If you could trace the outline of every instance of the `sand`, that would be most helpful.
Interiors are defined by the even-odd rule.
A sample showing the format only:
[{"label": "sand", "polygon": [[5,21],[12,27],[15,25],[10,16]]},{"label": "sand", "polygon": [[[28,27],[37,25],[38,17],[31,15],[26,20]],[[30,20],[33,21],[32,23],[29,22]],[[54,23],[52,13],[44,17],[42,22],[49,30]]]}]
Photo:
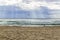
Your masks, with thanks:
[{"label": "sand", "polygon": [[60,40],[60,27],[23,27],[11,26],[0,26],[0,40]]}]

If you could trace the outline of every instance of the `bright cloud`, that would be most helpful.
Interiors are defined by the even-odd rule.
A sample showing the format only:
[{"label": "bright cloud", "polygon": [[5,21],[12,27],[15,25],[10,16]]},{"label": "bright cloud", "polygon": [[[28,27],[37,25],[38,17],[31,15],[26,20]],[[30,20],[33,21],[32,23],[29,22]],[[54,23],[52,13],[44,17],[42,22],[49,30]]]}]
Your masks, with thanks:
[{"label": "bright cloud", "polygon": [[11,5],[16,4],[16,1],[14,0],[0,0],[0,5]]},{"label": "bright cloud", "polygon": [[39,2],[32,2],[28,4],[24,3],[20,4],[22,5],[18,4],[20,5],[17,5],[23,9],[28,9],[26,10],[32,9],[36,9],[40,7],[40,6]]},{"label": "bright cloud", "polygon": [[[34,0],[0,0],[0,5],[16,5],[22,9],[27,10],[34,10],[40,8],[40,6],[44,6],[49,8],[52,9],[60,9],[60,5],[56,5],[55,3],[50,3],[52,2],[48,3],[46,1],[42,1],[38,0],[40,1]],[[28,4],[28,2],[29,2],[29,3]]]}]

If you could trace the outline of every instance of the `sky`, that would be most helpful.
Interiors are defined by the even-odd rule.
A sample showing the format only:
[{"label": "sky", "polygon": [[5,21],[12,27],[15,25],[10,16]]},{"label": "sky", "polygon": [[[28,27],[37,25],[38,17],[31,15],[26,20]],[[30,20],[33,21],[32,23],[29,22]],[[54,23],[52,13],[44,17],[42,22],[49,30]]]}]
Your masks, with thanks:
[{"label": "sky", "polygon": [[60,18],[60,0],[0,0],[0,18],[20,18],[18,19],[25,18]]}]

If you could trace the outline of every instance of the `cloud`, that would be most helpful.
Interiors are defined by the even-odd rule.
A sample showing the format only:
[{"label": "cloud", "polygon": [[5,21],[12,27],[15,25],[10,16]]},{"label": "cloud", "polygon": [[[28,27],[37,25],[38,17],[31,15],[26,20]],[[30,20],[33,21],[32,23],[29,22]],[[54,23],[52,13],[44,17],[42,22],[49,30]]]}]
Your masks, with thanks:
[{"label": "cloud", "polygon": [[56,14],[58,13],[50,15],[51,18],[60,18],[60,14]]},{"label": "cloud", "polygon": [[51,14],[50,17],[53,18],[60,18],[60,10],[52,10],[50,14]]},{"label": "cloud", "polygon": [[25,9],[30,10],[38,9],[40,6],[41,5],[37,2],[32,2],[28,4],[24,3],[20,4],[22,5],[17,5],[20,7],[22,7],[20,8],[27,10]]},{"label": "cloud", "polygon": [[[41,6],[44,6],[49,8],[50,9],[60,9],[60,4],[55,1],[56,2],[50,2],[42,1],[30,0],[29,1],[29,2],[26,0],[26,2],[23,2],[19,3],[21,2],[17,3],[19,7],[25,10],[35,10],[41,8]],[[58,5],[57,6],[57,4],[58,4]]]},{"label": "cloud", "polygon": [[0,0],[0,6],[3,5],[12,5],[16,4],[16,1],[14,0]]},{"label": "cloud", "polygon": [[[18,7],[19,7],[24,10],[35,10],[41,8],[41,6],[43,6],[47,7],[51,9],[60,9],[60,5],[56,5],[55,2],[53,2],[47,3],[46,0],[40,1],[41,0],[36,1],[38,0],[0,0],[0,7],[2,5],[6,5],[6,6],[10,5],[14,5]],[[47,0],[47,1],[48,1],[49,0]]]},{"label": "cloud", "polygon": [[[58,2],[54,1],[54,2],[46,2],[46,1],[40,1],[40,0],[38,1],[37,0],[28,0],[28,1],[27,0],[10,0],[9,2],[8,0],[0,0],[0,6],[4,6],[5,5],[5,6],[14,5],[20,8],[21,10],[19,10],[20,13],[24,13],[24,14],[20,14],[20,15],[17,14],[17,18],[20,17],[20,15],[25,15],[26,16],[25,14],[29,12],[25,12],[23,11],[21,12],[21,10],[25,10],[26,11],[26,10],[28,11],[29,10],[31,13],[30,13],[30,16],[27,16],[27,17],[30,17],[30,18],[47,18],[50,17],[50,18],[60,18],[60,12],[58,12],[57,10],[60,9],[60,4],[58,3],[58,5],[56,4]],[[50,10],[56,10],[56,11],[51,12]],[[0,14],[4,16],[3,14]],[[48,14],[51,14],[51,15],[48,15]],[[45,9],[46,7],[47,9]],[[39,13],[37,14],[37,13]],[[23,1],[24,1],[24,2]],[[8,8],[7,8],[8,9]],[[60,10],[59,10],[60,11]],[[7,11],[6,11],[7,12]],[[48,16],[47,16],[48,15]],[[23,16],[22,16],[23,17]]]}]

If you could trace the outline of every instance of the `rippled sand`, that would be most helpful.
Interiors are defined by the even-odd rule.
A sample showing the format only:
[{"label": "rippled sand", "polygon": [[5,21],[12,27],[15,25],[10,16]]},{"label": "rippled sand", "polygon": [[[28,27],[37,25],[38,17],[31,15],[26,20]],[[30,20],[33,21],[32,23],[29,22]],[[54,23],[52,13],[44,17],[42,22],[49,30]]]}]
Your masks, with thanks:
[{"label": "rippled sand", "polygon": [[60,27],[20,27],[12,26],[14,27],[8,26],[0,26],[0,40],[60,40]]}]

